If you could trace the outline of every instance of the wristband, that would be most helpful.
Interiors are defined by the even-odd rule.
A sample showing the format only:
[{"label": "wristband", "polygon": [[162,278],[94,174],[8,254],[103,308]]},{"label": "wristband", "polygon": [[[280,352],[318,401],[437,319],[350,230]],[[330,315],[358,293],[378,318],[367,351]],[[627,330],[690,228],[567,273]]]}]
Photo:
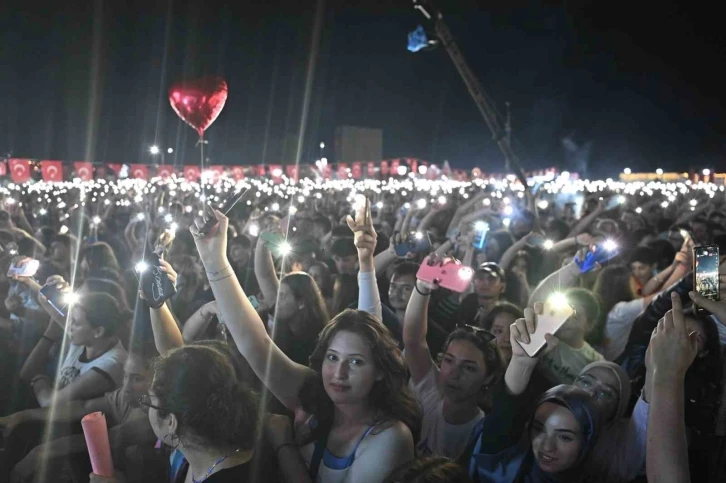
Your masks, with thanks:
[{"label": "wristband", "polygon": [[416,291],[417,292],[421,295],[425,297],[431,295],[431,291],[430,291],[427,293],[422,292],[418,287],[416,282],[414,286],[414,287]]},{"label": "wristband", "polygon": [[207,275],[210,277],[218,276],[219,275],[223,272],[229,268],[231,268],[231,265],[229,264],[225,267],[217,271],[206,271]]}]

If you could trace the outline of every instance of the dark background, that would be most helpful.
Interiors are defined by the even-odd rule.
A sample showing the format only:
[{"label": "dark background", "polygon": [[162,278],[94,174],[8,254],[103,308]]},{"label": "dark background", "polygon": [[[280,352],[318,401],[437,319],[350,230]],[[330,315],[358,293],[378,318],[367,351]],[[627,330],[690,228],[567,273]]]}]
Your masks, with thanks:
[{"label": "dark background", "polygon": [[[280,161],[283,139],[299,130],[315,2],[265,1],[264,6],[234,5],[228,1],[78,1],[44,2],[11,0],[0,15],[0,151],[17,157],[124,162],[152,162],[147,148],[154,143],[177,150],[165,162],[192,163],[199,157],[194,130],[180,122],[167,103],[167,87],[176,80],[213,74],[225,76],[230,86],[229,101],[217,121],[208,129],[208,153],[214,163],[243,164]],[[723,88],[725,84],[723,19],[715,2],[663,2],[587,1],[575,2],[440,0],[438,4],[463,53],[500,111],[511,102],[515,140],[527,168],[557,167],[585,171],[594,176],[615,175],[621,168],[681,170],[723,166],[725,114]],[[331,146],[336,125],[357,125],[384,129],[384,157],[417,157],[434,162],[449,160],[453,167],[501,170],[504,162],[486,126],[446,53],[441,49],[413,54],[406,50],[406,35],[422,21],[407,1],[327,1],[302,159],[306,163],[318,157],[320,140]],[[325,154],[333,161],[330,147]]]}]

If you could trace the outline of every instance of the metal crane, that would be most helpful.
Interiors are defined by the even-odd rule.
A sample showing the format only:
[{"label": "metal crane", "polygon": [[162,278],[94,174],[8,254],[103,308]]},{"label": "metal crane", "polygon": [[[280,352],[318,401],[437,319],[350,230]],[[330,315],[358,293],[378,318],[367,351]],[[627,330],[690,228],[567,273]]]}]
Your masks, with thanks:
[{"label": "metal crane", "polygon": [[504,155],[507,166],[512,169],[525,188],[527,187],[527,181],[518,158],[511,145],[507,127],[503,129],[496,111],[491,101],[483,90],[478,80],[469,67],[454,39],[448,27],[443,20],[443,16],[430,0],[413,0],[414,8],[420,11],[433,27],[433,31],[441,44],[449,55],[492,133],[493,139],[497,144]]}]

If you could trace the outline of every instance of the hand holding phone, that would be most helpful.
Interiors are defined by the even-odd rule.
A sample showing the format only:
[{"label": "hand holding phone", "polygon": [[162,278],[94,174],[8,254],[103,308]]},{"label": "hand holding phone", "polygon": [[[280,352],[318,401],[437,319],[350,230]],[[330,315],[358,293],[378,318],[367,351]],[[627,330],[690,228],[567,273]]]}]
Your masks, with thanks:
[{"label": "hand holding phone", "polygon": [[537,357],[539,353],[547,344],[546,334],[553,335],[576,313],[563,294],[558,294],[551,295],[544,304],[536,304],[535,311],[525,310],[525,319],[518,319],[513,326],[511,333],[513,355],[523,356],[518,352],[520,348],[527,357]]},{"label": "hand holding phone", "polygon": [[576,255],[574,262],[580,267],[580,273],[586,273],[594,269],[598,264],[602,264],[610,260],[619,254],[619,247],[613,240],[606,240],[591,247],[582,258],[580,254]]},{"label": "hand holding phone", "polygon": [[[233,194],[226,199],[217,209],[226,216],[237,203],[243,198],[247,191],[248,190],[244,189]],[[205,211],[204,215],[205,217],[205,223],[198,231],[200,236],[205,236],[210,233],[213,228],[218,223],[212,211],[211,216]]]},{"label": "hand holding phone", "polygon": [[33,277],[39,268],[40,263],[38,260],[27,257],[18,257],[11,262],[7,275],[9,277]]},{"label": "hand holding phone", "polygon": [[[720,300],[720,285],[719,268],[720,254],[718,245],[706,245],[694,247],[693,252],[694,291],[700,296],[712,301],[716,301]],[[703,313],[708,312],[704,308],[694,304],[697,313]]]},{"label": "hand holding phone", "polygon": [[468,289],[474,276],[474,270],[461,264],[461,262],[453,258],[445,258],[438,261],[431,255],[424,260],[417,273],[417,279],[430,283],[435,284],[458,293],[462,293]]}]

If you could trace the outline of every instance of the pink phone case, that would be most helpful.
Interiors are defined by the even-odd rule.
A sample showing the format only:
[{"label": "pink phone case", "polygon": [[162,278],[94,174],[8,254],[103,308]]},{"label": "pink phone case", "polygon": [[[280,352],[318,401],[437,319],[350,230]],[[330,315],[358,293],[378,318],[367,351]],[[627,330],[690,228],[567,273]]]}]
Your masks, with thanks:
[{"label": "pink phone case", "polygon": [[438,263],[430,264],[430,257],[427,257],[421,265],[417,275],[418,279],[431,283],[438,283],[439,286],[456,292],[461,293],[468,289],[475,273],[472,268],[464,266],[459,261],[452,258],[445,259]]},{"label": "pink phone case", "polygon": [[520,345],[530,357],[534,357],[546,345],[545,334],[555,334],[575,312],[571,306],[553,307],[550,303],[545,302],[543,314],[537,316],[537,326],[534,334],[530,334],[530,343],[526,344],[520,341],[517,341]]}]

